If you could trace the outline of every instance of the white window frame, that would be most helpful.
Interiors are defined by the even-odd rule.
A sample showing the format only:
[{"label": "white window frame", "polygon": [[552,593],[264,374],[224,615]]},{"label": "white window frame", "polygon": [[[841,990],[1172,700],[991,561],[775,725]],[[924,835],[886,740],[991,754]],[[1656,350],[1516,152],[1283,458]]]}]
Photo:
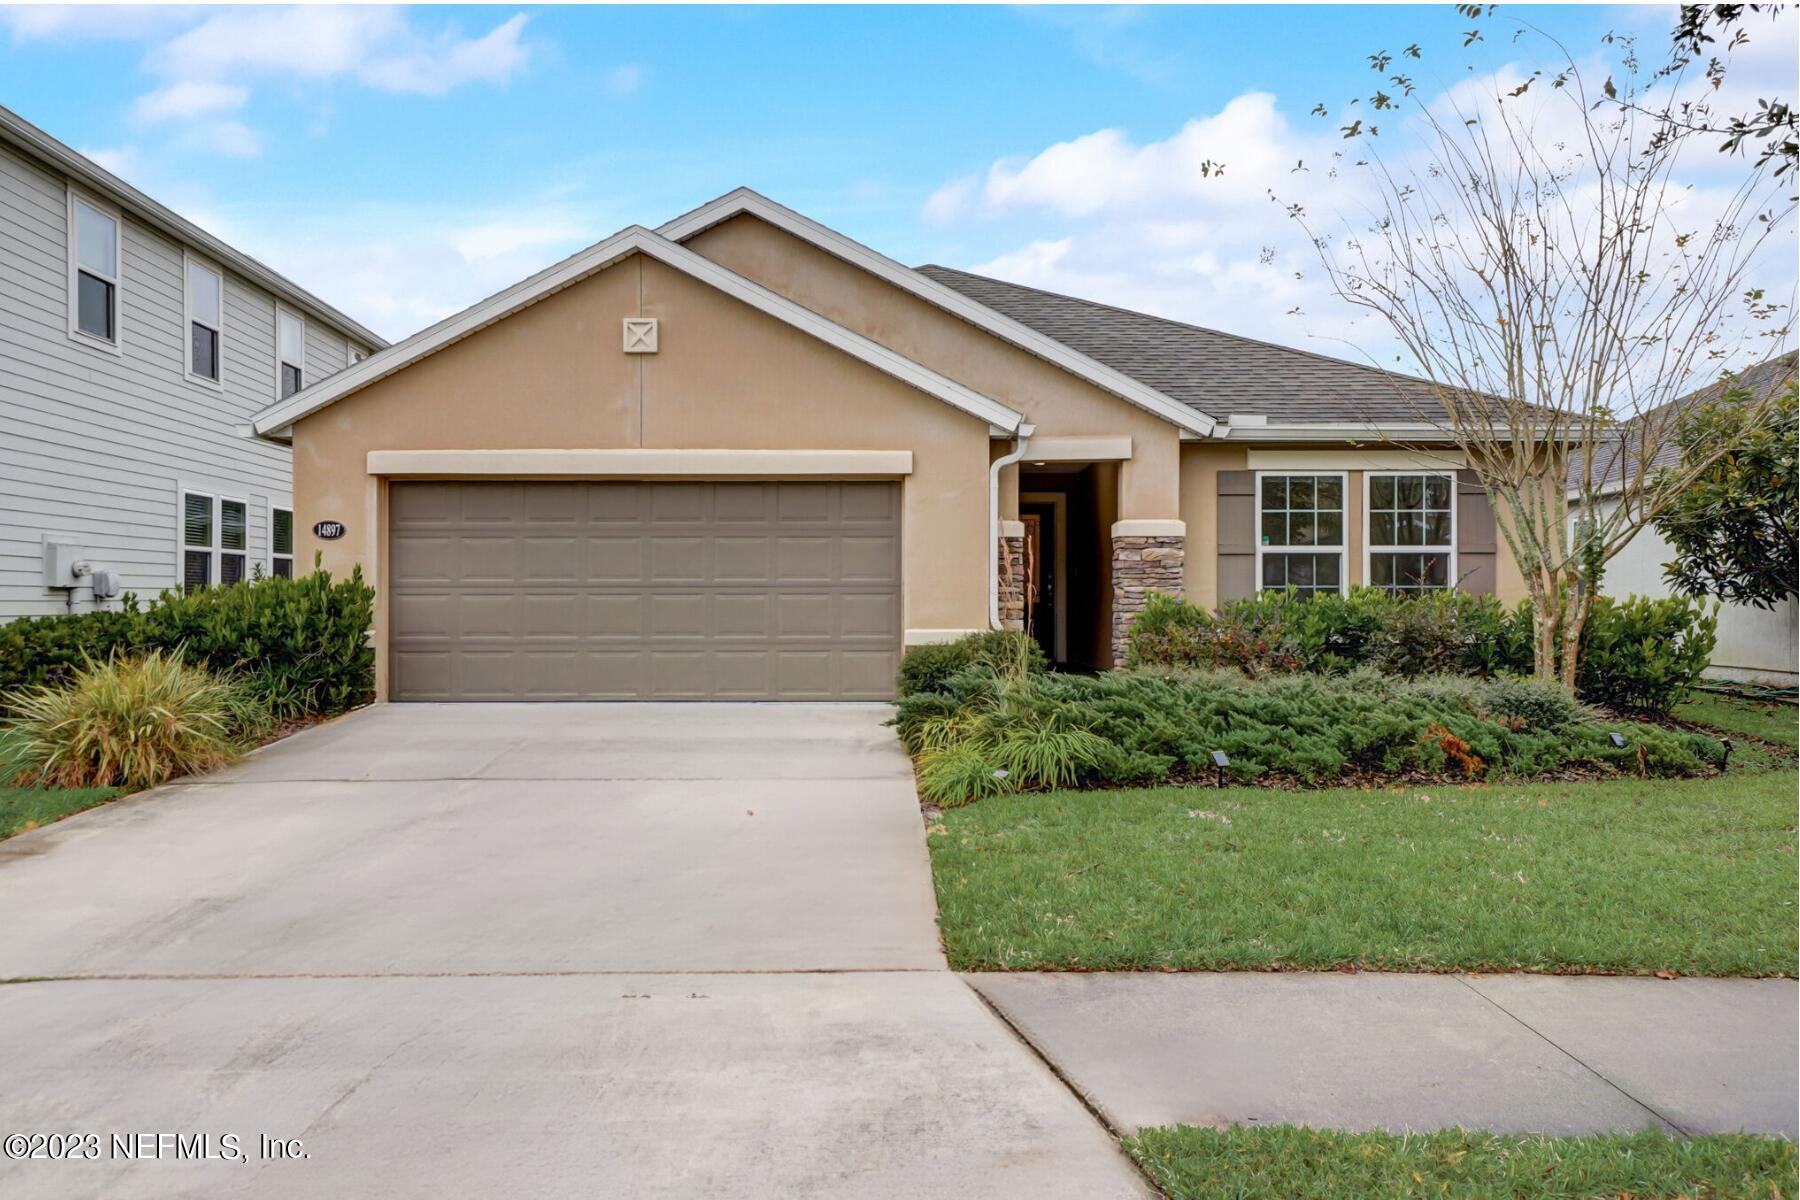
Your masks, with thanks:
[{"label": "white window frame", "polygon": [[[66,188],[68,328],[69,336],[77,343],[122,355],[125,239],[125,225],[120,209],[71,184]],[[81,329],[79,313],[79,275],[83,270],[79,261],[79,235],[77,217],[77,202],[85,204],[113,220],[116,230],[114,276],[106,281],[112,285],[112,338],[108,339]]]},{"label": "white window frame", "polygon": [[[294,512],[292,502],[278,503],[270,501],[266,515],[267,541],[268,548],[266,569],[270,577],[276,577],[275,564],[278,559],[284,558],[288,560],[292,578],[298,539],[298,530],[293,526]],[[275,523],[274,515],[278,511],[289,512],[291,533],[293,541],[287,554],[278,553],[274,546]]]},{"label": "white window frame", "polygon": [[1266,590],[1263,585],[1263,564],[1265,552],[1280,554],[1309,554],[1320,555],[1333,552],[1331,547],[1265,546],[1262,541],[1262,485],[1265,477],[1287,477],[1303,475],[1311,477],[1334,477],[1339,479],[1344,512],[1339,545],[1334,549],[1340,561],[1338,594],[1345,595],[1349,586],[1348,534],[1349,530],[1348,500],[1350,495],[1347,471],[1320,470],[1304,468],[1258,470],[1254,473],[1255,571],[1253,594],[1259,595]]},{"label": "white window frame", "polygon": [[[182,331],[184,375],[190,381],[217,389],[223,389],[225,339],[223,330],[225,306],[225,275],[222,269],[210,261],[183,249],[184,322]],[[189,271],[194,265],[215,275],[219,281],[219,324],[214,329],[216,340],[216,362],[219,378],[210,378],[193,372],[192,328],[195,323],[206,325],[204,321],[196,321],[193,310],[191,289],[189,285]]]},{"label": "white window frame", "polygon": [[[249,581],[252,561],[249,516],[252,509],[248,497],[236,495],[219,488],[180,482],[177,488],[175,543],[177,548],[174,587],[179,592],[185,592],[185,559],[188,552],[205,552],[209,554],[208,586],[219,586],[222,582],[222,557],[226,554],[240,555],[244,561],[243,581]],[[210,503],[211,544],[206,546],[186,541],[186,502],[189,496],[205,497]],[[242,550],[227,549],[223,547],[222,513],[225,502],[243,505],[245,517],[245,544]]]},{"label": "white window frame", "polygon": [[301,391],[307,386],[306,341],[306,319],[304,314],[281,304],[276,303],[273,331],[274,337],[274,366],[273,393],[276,403],[286,399],[282,391],[284,362],[281,351],[281,324],[284,314],[300,322],[299,362],[294,364],[301,371]]},{"label": "white window frame", "polygon": [[[1456,549],[1458,537],[1458,478],[1456,470],[1408,469],[1369,471],[1363,473],[1362,496],[1362,582],[1368,586],[1374,586],[1372,576],[1372,558],[1377,553],[1445,554],[1446,558],[1446,586],[1442,589],[1424,589],[1419,592],[1439,590],[1453,591],[1458,589],[1459,581]],[[1372,481],[1377,478],[1396,478],[1410,476],[1439,476],[1448,480],[1450,487],[1449,515],[1450,519],[1449,544],[1410,546],[1383,545],[1378,547],[1371,544],[1370,527]]]}]

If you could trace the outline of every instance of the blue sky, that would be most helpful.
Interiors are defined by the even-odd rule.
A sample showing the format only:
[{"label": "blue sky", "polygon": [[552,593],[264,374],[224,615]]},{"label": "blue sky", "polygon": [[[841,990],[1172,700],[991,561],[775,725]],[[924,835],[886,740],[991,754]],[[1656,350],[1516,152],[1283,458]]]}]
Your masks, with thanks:
[{"label": "blue sky", "polygon": [[[1334,125],[1307,114],[1320,101],[1336,109],[1375,82],[1362,56],[1419,42],[1433,52],[1416,68],[1426,90],[1522,60],[1498,24],[1470,51],[1459,45],[1470,22],[1446,6],[1145,8],[710,8],[0,9],[0,101],[391,337],[402,336],[628,223],[653,224],[744,183],[901,259],[978,269],[1264,337],[1306,345],[1324,301],[1258,259],[1291,235],[1265,192],[1294,182],[1271,169],[1274,156],[1324,151]],[[1585,54],[1608,29],[1636,30],[1662,46],[1673,8],[1519,7],[1501,11],[1531,20]],[[1230,200],[1217,201],[1190,177],[1197,156],[1226,161]],[[1163,198],[1148,212],[1130,190]],[[1131,186],[1095,176],[1131,171]]]}]

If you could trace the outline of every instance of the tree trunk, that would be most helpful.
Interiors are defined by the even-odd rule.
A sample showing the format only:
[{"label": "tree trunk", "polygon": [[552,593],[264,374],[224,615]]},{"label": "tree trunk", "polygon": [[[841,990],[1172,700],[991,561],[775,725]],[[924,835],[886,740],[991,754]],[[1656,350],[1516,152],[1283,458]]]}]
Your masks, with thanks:
[{"label": "tree trunk", "polygon": [[1565,689],[1572,695],[1576,692],[1578,676],[1580,645],[1581,636],[1592,601],[1591,591],[1583,589],[1564,606],[1561,633],[1561,681]]},{"label": "tree trunk", "polygon": [[1527,581],[1533,620],[1533,673],[1535,678],[1542,680],[1554,680],[1558,677],[1556,659],[1558,618],[1553,601],[1554,593],[1546,589],[1542,581],[1534,577]]}]

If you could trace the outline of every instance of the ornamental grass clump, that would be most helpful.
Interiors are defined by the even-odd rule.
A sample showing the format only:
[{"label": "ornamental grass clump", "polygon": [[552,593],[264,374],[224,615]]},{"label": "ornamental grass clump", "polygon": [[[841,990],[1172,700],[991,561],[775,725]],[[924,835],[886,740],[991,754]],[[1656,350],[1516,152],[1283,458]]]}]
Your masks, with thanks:
[{"label": "ornamental grass clump", "polygon": [[85,665],[67,683],[36,687],[6,696],[5,703],[14,716],[6,735],[11,748],[10,773],[24,784],[72,788],[110,786],[141,790],[178,776],[214,769],[239,758],[245,746],[267,733],[273,726],[267,703],[239,682],[224,679],[184,662],[179,653],[153,650],[134,656],[117,656]]}]

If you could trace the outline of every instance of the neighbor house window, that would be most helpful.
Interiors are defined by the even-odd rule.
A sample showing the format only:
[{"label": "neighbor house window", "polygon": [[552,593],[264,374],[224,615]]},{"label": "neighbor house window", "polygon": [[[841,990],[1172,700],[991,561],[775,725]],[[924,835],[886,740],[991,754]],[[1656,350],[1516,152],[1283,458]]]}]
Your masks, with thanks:
[{"label": "neighbor house window", "polygon": [[270,528],[271,563],[271,575],[282,578],[293,579],[293,512],[288,508],[272,508]]},{"label": "neighbor house window", "polygon": [[188,319],[189,345],[188,374],[197,379],[217,383],[221,377],[222,325],[222,277],[218,272],[193,259],[186,261],[186,299]]},{"label": "neighbor house window", "polygon": [[1258,478],[1258,572],[1263,590],[1293,589],[1302,596],[1342,592],[1344,580],[1344,529],[1345,475],[1335,474],[1261,474]]},{"label": "neighbor house window", "polygon": [[116,346],[118,342],[121,225],[118,216],[71,191],[69,207],[72,331]]},{"label": "neighbor house window", "polygon": [[247,576],[247,502],[184,489],[182,493],[182,589],[189,593],[216,583],[230,584],[242,581]]},{"label": "neighbor house window", "polygon": [[1396,594],[1448,589],[1453,584],[1452,567],[1454,540],[1454,479],[1443,473],[1370,473],[1367,477],[1369,583]]},{"label": "neighbor house window", "polygon": [[278,398],[285,399],[303,388],[305,381],[304,373],[305,357],[305,324],[301,316],[277,307],[277,348],[278,368],[277,391]]}]

